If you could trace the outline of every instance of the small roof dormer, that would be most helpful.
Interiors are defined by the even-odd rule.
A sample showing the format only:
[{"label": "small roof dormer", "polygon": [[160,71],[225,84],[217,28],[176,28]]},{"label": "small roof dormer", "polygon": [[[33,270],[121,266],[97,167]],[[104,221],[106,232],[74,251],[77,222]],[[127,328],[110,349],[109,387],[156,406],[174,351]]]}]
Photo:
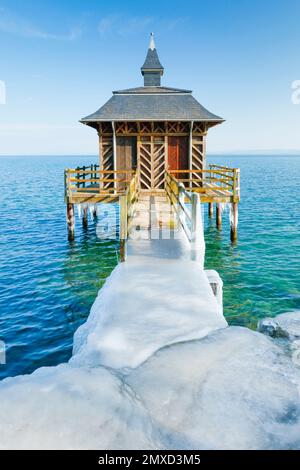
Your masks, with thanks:
[{"label": "small roof dormer", "polygon": [[144,77],[144,86],[161,86],[161,77],[164,73],[164,69],[160,62],[155,45],[153,32],[150,35],[150,42],[146,58],[144,63],[141,68],[141,72]]}]

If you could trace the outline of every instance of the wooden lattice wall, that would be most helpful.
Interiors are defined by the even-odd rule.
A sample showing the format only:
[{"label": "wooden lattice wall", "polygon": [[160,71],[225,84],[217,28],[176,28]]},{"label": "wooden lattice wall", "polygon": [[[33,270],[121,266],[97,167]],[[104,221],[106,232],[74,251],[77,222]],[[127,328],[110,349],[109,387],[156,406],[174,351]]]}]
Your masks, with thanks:
[{"label": "wooden lattice wall", "polygon": [[166,140],[164,137],[146,136],[141,136],[138,140],[138,169],[140,177],[140,181],[141,189],[143,190],[164,189],[164,176],[166,165]]},{"label": "wooden lattice wall", "polygon": [[[192,170],[202,170],[206,168],[206,137],[207,129],[205,123],[194,123],[193,126],[191,140],[191,159],[190,166]],[[202,182],[194,182],[192,186],[202,186]],[[193,178],[199,177],[199,173],[194,173]]]},{"label": "wooden lattice wall", "polygon": [[[116,136],[137,136],[138,170],[140,174],[141,188],[145,190],[159,189],[163,189],[164,185],[164,172],[168,165],[168,136],[190,136],[190,141],[189,157],[190,159],[190,169],[195,170],[200,170],[205,169],[206,137],[208,127],[207,123],[196,122],[192,124],[192,130],[190,122],[116,122],[114,126]],[[108,122],[99,123],[100,170],[110,171],[114,169],[114,140],[112,123]],[[112,183],[103,183],[104,187],[110,187]],[[194,183],[199,186],[202,183]]]},{"label": "wooden lattice wall", "polygon": [[[113,135],[105,135],[99,134],[99,144],[100,166],[100,171],[114,171],[113,145]],[[112,186],[112,183],[108,182],[101,183],[102,188],[108,188]],[[113,179],[114,177],[113,173],[105,175],[105,179]]]}]

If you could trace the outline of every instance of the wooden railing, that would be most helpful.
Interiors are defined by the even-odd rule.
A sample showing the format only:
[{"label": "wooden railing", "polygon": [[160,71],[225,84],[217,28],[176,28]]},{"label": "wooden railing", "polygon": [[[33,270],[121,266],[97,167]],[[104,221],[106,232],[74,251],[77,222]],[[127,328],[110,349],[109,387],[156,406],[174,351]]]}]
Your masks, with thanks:
[{"label": "wooden railing", "polygon": [[89,167],[84,167],[73,169],[69,169],[65,170],[65,197],[76,202],[76,198],[89,195],[93,196],[118,195],[125,192],[135,171],[127,170],[115,170],[117,171],[109,170],[103,171],[98,169],[99,165],[92,165]]},{"label": "wooden railing", "polygon": [[127,255],[127,242],[131,228],[134,215],[135,204],[138,198],[139,190],[139,179],[138,174],[135,174],[128,185],[125,194],[119,195],[120,213],[120,258],[121,262],[125,262]]},{"label": "wooden railing", "polygon": [[231,168],[214,165],[209,165],[209,169],[197,170],[170,170],[170,174],[179,182],[183,183],[185,188],[197,193],[202,194],[212,193],[214,192],[218,195],[226,196],[231,198],[231,202],[238,202],[240,198],[240,170],[236,168]]},{"label": "wooden railing", "polygon": [[188,192],[183,183],[175,179],[169,172],[165,172],[165,189],[170,202],[172,205],[177,215],[178,219],[187,238],[190,243],[191,251],[191,257],[193,260],[200,261],[204,265],[205,246],[203,232],[201,210],[201,203],[199,194],[196,192]]},{"label": "wooden railing", "polygon": [[[225,179],[229,182],[232,188],[232,192],[234,201],[232,202],[238,202],[240,198],[240,168],[231,168],[227,166],[216,165],[214,164],[210,164],[208,169],[212,172],[210,178],[219,178],[220,180]],[[222,181],[220,181],[221,187],[222,185]]]}]

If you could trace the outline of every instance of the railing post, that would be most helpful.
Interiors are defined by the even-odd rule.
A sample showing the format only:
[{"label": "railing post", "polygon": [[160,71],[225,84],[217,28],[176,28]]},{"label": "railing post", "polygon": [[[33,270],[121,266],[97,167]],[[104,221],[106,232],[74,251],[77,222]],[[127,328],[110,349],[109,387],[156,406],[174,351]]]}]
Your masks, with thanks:
[{"label": "railing post", "polygon": [[85,171],[86,167],[84,166],[82,167],[83,173],[83,186],[82,184],[83,188],[85,188],[85,182],[86,176]]},{"label": "railing post", "polygon": [[237,239],[238,215],[238,204],[240,193],[240,170],[238,169],[234,169],[233,174],[233,197],[232,201],[233,201],[230,208],[230,234],[231,242],[233,242],[234,243]]},{"label": "railing post", "polygon": [[65,169],[64,172],[64,191],[65,201],[67,201],[68,189],[68,182],[69,184],[68,177],[68,169]]},{"label": "railing post", "polygon": [[127,195],[125,194],[126,195],[122,195],[119,197],[120,217],[120,231],[119,229],[120,235],[120,258],[121,262],[125,262],[127,255],[127,249],[126,244],[128,232],[128,223],[127,202]]},{"label": "railing post", "polygon": [[191,237],[191,256],[192,260],[200,262],[202,266],[204,266],[205,248],[202,220],[201,209],[201,203],[199,194],[195,193],[192,193],[192,206]]},{"label": "railing post", "polygon": [[205,273],[207,277],[213,292],[218,302],[221,307],[223,313],[223,282],[219,275],[217,271],[213,270],[205,270]]},{"label": "railing post", "polygon": [[234,183],[233,196],[235,201],[240,198],[240,169],[234,169]]},{"label": "railing post", "polygon": [[178,195],[179,203],[179,217],[181,221],[182,225],[186,223],[186,215],[184,211],[183,207],[185,203],[185,188],[183,184],[183,183],[180,182],[178,185],[179,197]]},{"label": "railing post", "polygon": [[[76,170],[78,171],[76,177],[77,175],[77,178],[79,181],[80,177],[80,172],[79,174],[80,167],[77,167]],[[78,181],[76,183],[77,188],[81,187],[80,186],[80,182]]]}]

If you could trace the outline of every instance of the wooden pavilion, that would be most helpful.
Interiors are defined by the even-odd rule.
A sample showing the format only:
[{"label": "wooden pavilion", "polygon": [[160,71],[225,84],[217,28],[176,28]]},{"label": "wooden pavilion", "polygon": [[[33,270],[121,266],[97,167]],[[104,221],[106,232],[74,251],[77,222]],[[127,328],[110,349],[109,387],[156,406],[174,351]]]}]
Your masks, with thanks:
[{"label": "wooden pavilion", "polygon": [[131,179],[135,177],[135,189],[137,193],[157,194],[162,192],[169,194],[174,185],[184,186],[186,191],[199,193],[201,201],[209,203],[209,215],[213,214],[213,204],[216,203],[217,227],[221,226],[222,203],[232,203],[231,239],[235,240],[237,236],[237,205],[239,201],[239,170],[216,165],[206,165],[206,138],[208,129],[222,123],[223,119],[204,108],[192,95],[190,90],[167,87],[160,84],[164,69],[160,62],[152,33],[145,61],[141,68],[144,84],[140,87],[114,91],[112,97],[96,112],[84,118],[80,122],[95,129],[99,137],[99,165],[66,170],[65,175],[65,191],[68,213],[69,239],[74,237],[74,203],[91,204],[116,200],[128,190]]}]

